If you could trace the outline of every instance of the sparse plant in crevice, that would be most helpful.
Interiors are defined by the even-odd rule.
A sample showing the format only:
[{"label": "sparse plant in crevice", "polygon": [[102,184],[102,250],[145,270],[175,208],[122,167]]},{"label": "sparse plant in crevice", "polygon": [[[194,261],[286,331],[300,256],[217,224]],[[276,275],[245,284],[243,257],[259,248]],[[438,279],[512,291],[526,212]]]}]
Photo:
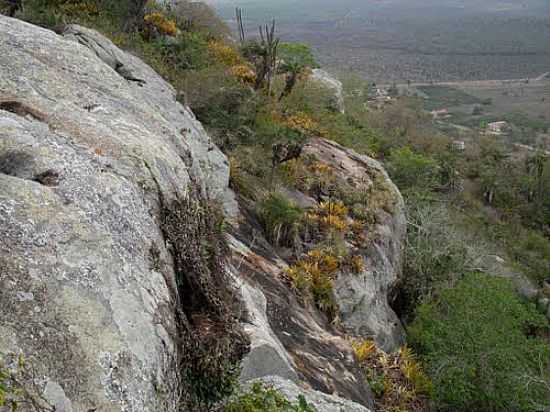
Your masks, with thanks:
[{"label": "sparse plant in crevice", "polygon": [[357,361],[363,372],[366,380],[374,393],[378,411],[385,412],[405,411],[412,412],[423,412],[429,410],[430,402],[433,386],[431,381],[424,371],[412,350],[405,346],[395,353],[388,354],[377,348],[376,344],[372,340],[352,341]]},{"label": "sparse plant in crevice", "polygon": [[348,215],[348,209],[340,200],[329,200],[321,202],[318,208],[307,214],[308,221],[317,226],[321,233],[334,232],[342,234],[346,232],[349,226]]},{"label": "sparse plant in crevice", "polygon": [[340,267],[340,262],[338,257],[319,249],[314,249],[307,254],[307,256],[299,260],[287,269],[287,273],[296,291],[300,293],[305,300],[310,300],[323,312],[332,320],[338,315],[338,306],[335,299],[333,287],[333,280]]},{"label": "sparse plant in crevice", "polygon": [[237,396],[229,402],[225,408],[224,412],[316,412],[315,408],[308,404],[303,395],[299,395],[297,401],[291,402],[284,397],[279,391],[261,382],[254,382],[249,390]]},{"label": "sparse plant in crevice", "polygon": [[174,200],[163,206],[162,229],[173,257],[177,287],[176,308],[178,323],[178,353],[181,381],[183,389],[182,408],[197,411],[206,410],[233,392],[237,381],[240,360],[248,349],[248,339],[239,324],[240,304],[231,279],[225,268],[225,261],[228,250],[223,230],[223,214],[217,206],[197,195],[192,195],[187,198]]},{"label": "sparse plant in crevice", "polygon": [[55,412],[56,408],[43,396],[42,390],[37,384],[37,377],[35,372],[22,354],[12,354],[4,355],[0,354],[0,410],[15,412],[19,410],[26,410],[34,412]]},{"label": "sparse plant in crevice", "polygon": [[267,198],[260,202],[257,209],[258,215],[268,238],[273,244],[283,246],[291,246],[295,247],[299,246],[301,233],[304,227],[303,217],[304,211],[282,195],[277,193],[272,193]]}]

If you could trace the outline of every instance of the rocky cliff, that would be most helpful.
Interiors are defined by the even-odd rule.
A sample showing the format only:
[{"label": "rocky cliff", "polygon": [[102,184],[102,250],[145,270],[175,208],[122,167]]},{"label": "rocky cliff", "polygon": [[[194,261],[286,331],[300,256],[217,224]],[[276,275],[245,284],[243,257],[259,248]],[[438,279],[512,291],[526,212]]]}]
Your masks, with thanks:
[{"label": "rocky cliff", "polygon": [[359,190],[384,192],[384,203],[373,204],[373,222],[366,245],[359,252],[367,264],[358,275],[340,272],[334,286],[341,317],[339,326],[331,324],[318,311],[299,302],[284,274],[288,264],[262,237],[245,207],[240,210],[234,195],[228,188],[229,170],[227,159],[210,139],[189,109],[176,102],[174,89],[142,61],[116,47],[102,35],[78,26],[69,26],[60,34],[0,15],[0,231],[0,354],[22,354],[34,372],[28,379],[39,401],[58,411],[175,411],[178,373],[174,370],[176,315],[173,308],[177,286],[174,247],[163,229],[162,208],[167,202],[188,197],[192,191],[221,202],[234,223],[228,236],[232,254],[227,266],[246,308],[239,316],[252,344],[242,363],[242,382],[262,378],[292,398],[301,393],[321,411],[367,411],[372,405],[372,395],[355,362],[348,336],[372,338],[388,351],[398,347],[403,337],[399,321],[388,305],[388,293],[400,274],[400,252],[404,229],[402,198],[378,163],[325,140],[311,140],[304,151],[337,171],[338,178]]}]

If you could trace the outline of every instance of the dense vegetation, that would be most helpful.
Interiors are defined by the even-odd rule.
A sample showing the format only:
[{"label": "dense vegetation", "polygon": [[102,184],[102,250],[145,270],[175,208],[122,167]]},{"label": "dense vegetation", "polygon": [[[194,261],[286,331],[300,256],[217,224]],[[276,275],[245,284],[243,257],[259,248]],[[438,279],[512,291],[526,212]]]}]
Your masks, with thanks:
[{"label": "dense vegetation", "polygon": [[[431,394],[437,410],[540,411],[539,405],[548,404],[548,364],[535,362],[548,353],[548,322],[522,301],[505,281],[476,273],[494,274],[482,262],[490,253],[507,258],[513,269],[542,287],[550,272],[550,171],[547,155],[539,151],[518,156],[494,138],[478,136],[465,152],[455,150],[450,137],[436,129],[417,99],[401,98],[381,110],[371,110],[367,103],[368,84],[353,78],[347,80],[346,114],[334,109],[329,91],[309,79],[310,70],[318,64],[305,44],[279,43],[273,26],[262,29],[263,39],[247,38],[239,43],[227,40],[228,28],[202,3],[183,2],[171,9],[140,0],[23,0],[15,13],[17,17],[61,31],[65,23],[77,22],[101,30],[119,45],[142,57],[176,88],[180,102],[190,106],[231,161],[231,186],[238,194],[243,207],[258,219],[268,240],[292,260],[287,274],[303,304],[318,308],[332,322],[338,317],[331,284],[337,271],[362,272],[364,263],[359,251],[375,219],[371,208],[393,208],[384,187],[363,193],[350,186],[325,164],[301,155],[302,144],[311,137],[325,137],[384,161],[406,199],[409,220],[404,277],[399,293],[399,311],[408,326],[412,344],[427,368],[427,376],[415,356],[407,349],[390,356],[395,368],[386,368],[390,359],[367,342],[355,344],[358,360],[382,410],[427,410]],[[191,269],[208,282],[216,282],[224,252],[219,215],[208,204],[168,204],[164,223],[181,228],[166,234],[181,246],[181,282],[190,282],[184,275]],[[183,370],[195,410],[206,410],[236,391],[236,361],[244,343],[235,345],[226,338],[240,335],[230,327],[222,338],[202,335],[203,342],[218,342],[208,354],[195,349],[208,360]],[[270,388],[255,386],[248,392],[232,396],[228,411],[311,411],[305,401],[289,402]],[[320,202],[310,211],[295,204],[282,189],[298,189]],[[212,305],[218,293],[229,306],[223,290],[211,296],[200,289],[193,306]],[[192,237],[197,246],[196,256],[188,256],[182,244]],[[217,322],[232,326],[236,320],[227,318],[220,307]],[[181,215],[188,209],[201,218],[192,223]],[[198,256],[210,257],[205,262],[192,260]],[[461,100],[465,96],[457,94],[451,98]],[[523,379],[533,379],[527,388]],[[197,357],[187,348],[184,354]],[[182,307],[183,313],[195,307]]]},{"label": "dense vegetation", "polygon": [[453,288],[443,291],[439,297],[431,302],[422,304],[418,309],[416,318],[409,328],[409,341],[420,351],[434,381],[434,391],[440,410],[451,411],[532,411],[543,410],[547,406],[550,353],[550,347],[538,333],[546,327],[547,320],[531,305],[524,304],[508,282],[485,275],[469,274]]}]

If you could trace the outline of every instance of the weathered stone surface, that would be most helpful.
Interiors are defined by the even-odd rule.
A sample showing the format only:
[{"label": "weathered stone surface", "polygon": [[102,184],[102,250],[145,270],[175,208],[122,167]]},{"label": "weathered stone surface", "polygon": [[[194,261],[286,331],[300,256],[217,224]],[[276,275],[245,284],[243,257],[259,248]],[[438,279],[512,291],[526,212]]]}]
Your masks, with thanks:
[{"label": "weathered stone surface", "polygon": [[329,103],[332,108],[337,111],[344,113],[345,111],[345,107],[343,91],[343,86],[341,82],[333,76],[327,72],[321,69],[313,69],[312,71],[311,80],[319,83],[323,86],[330,90],[334,93]]},{"label": "weathered stone surface", "polygon": [[341,321],[348,331],[354,336],[374,339],[379,347],[387,351],[395,351],[404,341],[404,333],[401,323],[389,305],[388,296],[401,275],[402,261],[402,249],[406,228],[406,221],[402,196],[379,162],[366,156],[362,156],[333,142],[322,139],[312,139],[304,148],[304,155],[313,155],[321,162],[330,166],[336,178],[362,192],[371,193],[373,199],[370,208],[375,218],[375,222],[366,233],[368,240],[360,252],[366,262],[364,271],[360,274],[340,273],[335,281],[335,292],[340,311]]},{"label": "weathered stone surface", "polygon": [[291,401],[295,402],[300,394],[304,397],[308,404],[314,407],[317,412],[370,412],[371,410],[359,404],[346,399],[340,398],[336,396],[331,396],[321,392],[313,390],[310,388],[301,387],[292,381],[286,380],[277,376],[270,376],[260,379],[267,385],[276,389]]},{"label": "weathered stone surface", "polygon": [[[189,110],[176,102],[174,89],[142,61],[118,49],[102,35],[76,26],[69,27],[65,38],[47,30],[0,15],[0,227],[2,238],[0,253],[0,353],[22,352],[36,371],[43,396],[62,411],[160,411],[170,404],[175,382],[170,363],[173,356],[171,294],[173,279],[170,256],[159,228],[159,201],[186,195],[192,182],[214,197],[227,199],[228,165],[226,158],[213,144]],[[152,263],[151,248],[159,249],[163,273]],[[130,81],[115,69],[121,65],[143,82]]]},{"label": "weathered stone surface", "polygon": [[[231,269],[245,304],[246,318],[244,329],[249,336],[251,341],[250,351],[243,360],[240,378],[242,383],[258,377],[273,375],[296,381],[298,381],[298,377],[291,359],[288,353],[272,330],[270,326],[267,314],[267,300],[261,290],[253,287],[239,276],[240,268],[232,265]],[[246,256],[252,253],[248,247],[234,237],[230,237],[230,244],[235,253]]]},{"label": "weathered stone surface", "polygon": [[[346,336],[313,307],[305,306],[298,300],[285,274],[287,263],[274,253],[273,249],[255,228],[251,226],[249,217],[243,220],[231,243],[233,253],[232,266],[244,282],[243,287],[254,292],[243,292],[243,297],[249,312],[249,319],[244,325],[251,338],[251,352],[243,361],[242,382],[271,375],[277,375],[290,382],[305,382],[313,388],[328,395],[341,396],[369,407],[373,405],[373,396],[355,360],[353,350]],[[263,302],[264,296],[266,301],[265,308]]]}]

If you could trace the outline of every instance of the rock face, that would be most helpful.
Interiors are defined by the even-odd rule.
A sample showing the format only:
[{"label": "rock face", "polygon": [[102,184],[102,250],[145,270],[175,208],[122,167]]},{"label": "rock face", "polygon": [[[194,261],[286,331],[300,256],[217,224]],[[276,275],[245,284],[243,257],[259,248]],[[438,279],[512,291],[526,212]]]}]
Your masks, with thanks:
[{"label": "rock face", "polygon": [[[298,384],[302,385],[315,400],[332,398],[334,405],[353,405],[359,412],[373,406],[373,398],[370,390],[356,364],[352,348],[342,332],[337,330],[331,325],[315,310],[304,306],[299,302],[284,275],[284,269],[288,266],[281,258],[274,254],[272,248],[261,235],[248,226],[247,219],[241,225],[237,233],[231,239],[233,254],[232,269],[241,276],[240,285],[248,315],[244,325],[251,338],[251,350],[242,363],[241,381],[245,383],[258,379],[266,380],[271,383],[274,375],[278,381],[277,387],[296,388]],[[312,401],[319,411],[333,411],[348,410],[334,408]]]},{"label": "rock face", "polygon": [[366,156],[362,156],[333,142],[322,139],[316,139],[309,142],[304,149],[304,155],[310,155],[331,167],[337,180],[345,182],[359,192],[371,193],[370,208],[374,222],[366,234],[368,240],[359,252],[365,258],[365,270],[358,274],[341,272],[335,282],[335,291],[343,324],[352,335],[374,339],[379,347],[386,351],[394,351],[404,343],[404,331],[398,318],[389,306],[388,299],[392,288],[398,281],[401,274],[402,262],[402,248],[406,231],[406,221],[402,196],[379,162]]},{"label": "rock face", "polygon": [[59,411],[171,411],[173,343],[169,333],[174,327],[171,305],[173,278],[168,264],[163,277],[153,263],[152,250],[157,250],[162,260],[171,261],[158,223],[159,196],[166,200],[187,194],[191,183],[231,204],[231,197],[225,197],[228,183],[228,163],[224,155],[214,146],[191,112],[176,102],[174,89],[140,60],[117,49],[110,41],[93,31],[74,26],[67,29],[67,37],[0,15],[0,229],[0,353],[22,352],[36,371],[44,397]]},{"label": "rock face", "polygon": [[[387,350],[395,349],[402,340],[402,330],[387,301],[387,293],[399,275],[404,222],[401,197],[378,163],[325,140],[312,140],[303,151],[330,165],[342,179],[363,189],[376,191],[381,181],[389,202],[372,210],[376,218],[368,245],[361,252],[368,265],[361,275],[339,274],[334,288],[341,314],[341,325],[333,325],[318,311],[299,302],[285,274],[286,263],[257,230],[255,219],[243,208],[241,212],[232,192],[228,189],[229,169],[227,159],[212,142],[190,110],[176,102],[174,89],[139,59],[118,49],[110,41],[92,30],[69,25],[62,35],[0,15],[0,298],[0,354],[23,354],[33,369],[33,387],[55,411],[176,411],[176,389],[173,297],[175,284],[171,253],[159,223],[163,202],[186,196],[193,189],[220,200],[237,223],[229,237],[233,254],[228,266],[246,305],[243,324],[251,339],[251,351],[243,360],[241,380],[246,383],[261,378],[293,399],[302,394],[321,412],[366,412],[373,407],[373,396],[356,363],[348,336],[373,338]],[[292,193],[306,207],[315,207],[317,201],[298,191]]]},{"label": "rock face", "polygon": [[341,82],[337,79],[327,72],[321,69],[313,69],[311,77],[312,80],[319,83],[323,86],[330,90],[334,93],[329,104],[333,109],[342,113],[345,113],[345,108],[343,90],[343,86]]},{"label": "rock face", "polygon": [[[245,211],[231,241],[234,272],[239,274],[242,280],[241,286],[249,317],[245,326],[251,337],[251,351],[244,361],[241,379],[245,381],[260,379],[272,382],[275,374],[276,387],[292,391],[299,385],[306,384],[315,405],[321,411],[362,411],[373,406],[373,398],[369,388],[357,367],[348,337],[374,339],[381,348],[390,351],[397,349],[403,343],[404,333],[399,320],[388,304],[388,295],[401,274],[401,253],[406,227],[402,197],[378,162],[323,139],[311,139],[303,149],[304,157],[314,158],[334,171],[335,178],[357,191],[370,193],[373,224],[368,228],[363,248],[359,251],[365,262],[365,269],[359,274],[340,272],[335,282],[335,295],[340,314],[340,326],[333,325],[315,309],[299,301],[284,272],[289,265],[264,238],[251,217]],[[318,203],[305,193],[286,190],[288,196],[304,207],[314,207]],[[330,404],[323,404],[324,394],[332,394]]]}]

